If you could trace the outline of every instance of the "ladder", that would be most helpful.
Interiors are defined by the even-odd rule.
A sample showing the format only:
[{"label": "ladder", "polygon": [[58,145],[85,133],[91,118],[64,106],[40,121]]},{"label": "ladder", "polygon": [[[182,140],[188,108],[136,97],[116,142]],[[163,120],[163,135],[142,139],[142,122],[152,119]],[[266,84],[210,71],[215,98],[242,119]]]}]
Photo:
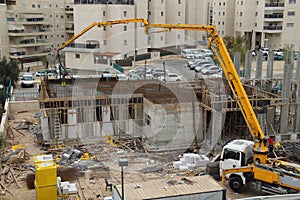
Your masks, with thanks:
[{"label": "ladder", "polygon": [[56,113],[54,117],[54,132],[53,145],[58,146],[62,145],[63,143],[62,134],[61,125],[58,113]]}]

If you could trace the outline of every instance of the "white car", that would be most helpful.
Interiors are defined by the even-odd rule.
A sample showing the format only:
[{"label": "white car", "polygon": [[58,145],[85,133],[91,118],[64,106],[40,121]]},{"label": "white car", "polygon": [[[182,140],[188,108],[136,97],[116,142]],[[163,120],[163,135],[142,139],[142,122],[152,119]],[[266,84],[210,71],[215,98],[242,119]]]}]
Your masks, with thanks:
[{"label": "white car", "polygon": [[183,77],[175,73],[168,73],[166,76],[166,81],[164,76],[160,76],[159,79],[159,80],[164,81],[170,82],[181,81],[183,80]]},{"label": "white car", "polygon": [[110,72],[109,71],[105,71],[102,73],[102,77],[105,78],[111,78],[112,76]]},{"label": "white car", "polygon": [[200,72],[200,71],[213,65],[212,63],[207,63],[200,65],[196,67],[195,66],[195,70],[196,72]]},{"label": "white car", "polygon": [[262,48],[258,51],[261,51],[263,54],[263,56],[268,56],[269,50],[269,48]]},{"label": "white car", "polygon": [[142,76],[142,79],[147,80],[152,80],[156,78],[151,74],[146,74],[146,76]]},{"label": "white car", "polygon": [[118,80],[128,80],[127,76],[124,74],[118,74],[116,75],[117,79]]},{"label": "white car", "polygon": [[215,74],[220,72],[221,71],[223,70],[219,67],[217,66],[211,66],[209,67],[208,67],[204,69],[203,68],[200,72],[205,75],[211,74]]},{"label": "white car", "polygon": [[200,52],[206,56],[213,56],[213,52],[211,50],[207,49],[201,49]]},{"label": "white car", "polygon": [[274,56],[284,56],[283,51],[279,49],[275,49],[273,50],[274,52]]},{"label": "white car", "polygon": [[131,74],[128,74],[128,80],[139,80],[142,78],[137,74],[133,73],[129,73]]},{"label": "white car", "polygon": [[27,73],[23,74],[23,75],[21,79],[22,80],[21,82],[21,86],[22,88],[29,87],[34,87],[34,78],[32,73]]}]

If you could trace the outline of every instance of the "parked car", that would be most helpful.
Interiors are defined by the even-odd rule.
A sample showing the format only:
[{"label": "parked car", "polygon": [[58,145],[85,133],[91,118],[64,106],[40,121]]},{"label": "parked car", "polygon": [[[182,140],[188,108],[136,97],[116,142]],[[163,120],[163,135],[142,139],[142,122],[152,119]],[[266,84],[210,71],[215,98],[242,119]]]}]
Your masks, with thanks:
[{"label": "parked car", "polygon": [[205,57],[205,55],[198,49],[192,49],[191,51],[193,52],[194,56],[194,58],[200,59],[200,58],[204,59]]},{"label": "parked car", "polygon": [[257,54],[256,50],[252,50],[251,53],[252,56],[257,56]]},{"label": "parked car", "polygon": [[195,67],[205,64],[210,64],[211,62],[205,59],[200,59],[196,61],[189,67],[192,71],[193,69],[194,71]]},{"label": "parked car", "polygon": [[159,77],[158,79],[162,81],[173,82],[178,81],[182,81],[183,79],[183,77],[175,73],[169,73],[165,76],[167,77],[163,76]]},{"label": "parked car", "polygon": [[104,78],[111,78],[112,76],[112,74],[108,71],[103,71],[102,76]]},{"label": "parked car", "polygon": [[44,76],[45,72],[44,70],[40,70],[36,72],[35,72],[34,76],[36,77],[40,77]]},{"label": "parked car", "polygon": [[128,80],[128,77],[124,74],[118,74],[116,75],[117,79],[118,80]]},{"label": "parked car", "polygon": [[151,69],[143,67],[141,67],[139,68],[134,69],[128,71],[130,72],[128,74],[132,73],[137,74],[140,76],[144,76],[145,74],[150,73]]},{"label": "parked car", "polygon": [[221,71],[223,70],[219,67],[217,66],[210,66],[206,68],[201,70],[200,72],[205,75],[210,74],[215,74],[220,72]]},{"label": "parked car", "polygon": [[152,80],[156,78],[151,74],[146,74],[146,76],[142,76],[142,79],[147,80]]},{"label": "parked car", "polygon": [[166,71],[163,70],[165,69],[159,69],[155,68],[157,69],[152,69],[150,73],[155,77],[153,78],[157,78],[161,76],[164,76],[165,73],[168,74],[169,72],[169,71],[167,68]]},{"label": "parked car", "polygon": [[139,80],[142,78],[137,74],[133,73],[129,73],[131,74],[128,74],[128,80]]},{"label": "parked car", "polygon": [[23,75],[21,79],[21,86],[22,88],[29,87],[34,87],[34,77],[32,73],[27,73],[23,74]]},{"label": "parked car", "polygon": [[203,49],[199,50],[202,51],[200,52],[206,56],[213,56],[213,52],[211,50],[207,49]]},{"label": "parked car", "polygon": [[194,49],[184,49],[183,51],[182,49],[181,55],[183,58],[192,59],[194,58],[194,54],[192,50]]},{"label": "parked car", "polygon": [[282,56],[283,58],[284,54],[283,51],[280,49],[274,49],[273,52],[274,52],[274,56]]},{"label": "parked car", "polygon": [[262,48],[258,51],[261,51],[263,54],[263,56],[268,56],[269,50],[269,48],[264,48],[266,47]]},{"label": "parked car", "polygon": [[202,71],[201,70],[209,67],[212,66],[212,63],[204,63],[206,64],[202,64],[199,66],[195,67],[195,71],[198,72]]}]

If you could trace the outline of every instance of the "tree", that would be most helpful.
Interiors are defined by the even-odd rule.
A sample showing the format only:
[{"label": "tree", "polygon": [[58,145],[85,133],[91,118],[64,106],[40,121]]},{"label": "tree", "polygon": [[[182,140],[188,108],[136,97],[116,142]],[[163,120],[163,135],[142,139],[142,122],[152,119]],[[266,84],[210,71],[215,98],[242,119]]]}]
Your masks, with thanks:
[{"label": "tree", "polygon": [[9,85],[11,79],[12,84],[14,84],[18,79],[20,70],[19,72],[19,70],[18,63],[15,61],[10,61],[9,63],[5,57],[1,60],[0,61],[0,84],[3,84],[5,87]]},{"label": "tree", "polygon": [[239,36],[235,37],[226,35],[223,39],[226,47],[229,52],[231,55],[235,52],[240,52],[241,54],[241,62],[244,63],[246,51],[245,52],[244,44],[246,40],[245,41],[245,36]]}]

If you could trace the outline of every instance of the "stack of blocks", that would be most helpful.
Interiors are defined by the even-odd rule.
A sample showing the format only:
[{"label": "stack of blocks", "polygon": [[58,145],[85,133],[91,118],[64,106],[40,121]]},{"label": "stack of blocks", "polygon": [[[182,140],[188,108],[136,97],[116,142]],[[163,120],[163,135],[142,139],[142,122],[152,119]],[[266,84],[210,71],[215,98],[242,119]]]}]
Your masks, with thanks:
[{"label": "stack of blocks", "polygon": [[180,170],[181,171],[191,169],[197,167],[202,167],[206,166],[206,165],[209,161],[209,159],[204,155],[195,154],[191,153],[187,153],[182,155],[184,156],[178,161],[174,161],[173,163],[173,167]]},{"label": "stack of blocks", "polygon": [[46,155],[40,155],[34,157],[35,167],[35,180],[34,182],[36,190],[36,199],[39,200],[52,200],[57,199],[57,188],[56,183],[57,171],[57,167],[55,163],[53,161],[52,156]]}]

